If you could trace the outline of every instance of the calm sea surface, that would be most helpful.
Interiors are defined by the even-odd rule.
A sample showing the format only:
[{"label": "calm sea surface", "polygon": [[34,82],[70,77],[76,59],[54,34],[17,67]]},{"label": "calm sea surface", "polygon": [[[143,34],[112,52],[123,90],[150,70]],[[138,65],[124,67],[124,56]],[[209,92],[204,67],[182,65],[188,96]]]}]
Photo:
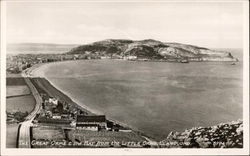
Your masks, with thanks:
[{"label": "calm sea surface", "polygon": [[179,63],[153,62],[133,62],[118,60],[85,60],[80,61],[73,61],[47,64],[34,71],[35,75],[45,76],[50,81],[58,88],[68,95],[81,105],[85,105],[91,110],[100,114],[104,114],[109,118],[119,121],[128,125],[135,129],[140,130],[153,137],[159,140],[166,137],[170,131],[181,131],[196,126],[209,126],[223,122],[235,120],[242,118],[243,105],[242,94],[242,63],[240,62],[235,65],[230,65],[230,63],[208,62],[183,64]]}]

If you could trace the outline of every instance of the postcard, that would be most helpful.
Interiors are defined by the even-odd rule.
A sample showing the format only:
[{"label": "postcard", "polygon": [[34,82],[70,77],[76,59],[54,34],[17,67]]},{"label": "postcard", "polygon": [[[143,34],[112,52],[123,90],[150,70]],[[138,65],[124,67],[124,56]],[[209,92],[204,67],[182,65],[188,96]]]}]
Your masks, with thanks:
[{"label": "postcard", "polygon": [[7,0],[1,2],[1,155],[249,155],[249,6],[249,2],[244,0],[216,1],[178,1],[171,0],[148,1],[144,0],[136,1],[115,0],[86,1],[77,0],[27,1]]}]

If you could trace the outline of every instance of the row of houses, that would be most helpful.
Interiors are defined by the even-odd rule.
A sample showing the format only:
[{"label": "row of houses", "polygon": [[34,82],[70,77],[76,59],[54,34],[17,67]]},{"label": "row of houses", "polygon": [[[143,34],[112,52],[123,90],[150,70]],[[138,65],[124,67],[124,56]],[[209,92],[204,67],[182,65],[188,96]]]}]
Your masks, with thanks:
[{"label": "row of houses", "polygon": [[93,116],[87,116],[81,115],[77,115],[76,124],[76,129],[81,130],[89,130],[94,131],[107,130],[107,124],[105,115]]},{"label": "row of houses", "polygon": [[69,128],[70,127],[79,130],[101,131],[121,131],[128,132],[132,130],[126,129],[125,128],[108,120],[107,120],[105,115],[87,115],[78,110],[73,110],[68,107],[68,104],[57,99],[58,98],[51,97],[45,94],[41,94],[43,101],[44,101],[42,107],[43,108],[38,118],[37,119],[37,123],[43,124],[56,125],[54,126],[62,125],[64,128],[67,124]]},{"label": "row of houses", "polygon": [[78,115],[77,117],[76,124],[76,129],[81,130],[101,131],[103,130],[114,131],[127,132],[131,132],[132,130],[128,128],[126,128],[118,124],[113,122],[106,119],[105,115],[89,116],[82,115]]},{"label": "row of houses", "polygon": [[[112,131],[131,132],[132,130],[121,126],[118,124],[114,124],[114,123],[107,120],[105,115],[95,115],[91,116],[81,115],[77,115],[77,116],[76,120],[73,120],[63,119],[60,114],[58,118],[51,118],[41,117],[37,119],[37,123],[44,124],[50,124],[57,126],[62,125],[60,126],[65,126],[67,125],[78,130],[100,131]],[[113,124],[110,124],[111,123]]]}]

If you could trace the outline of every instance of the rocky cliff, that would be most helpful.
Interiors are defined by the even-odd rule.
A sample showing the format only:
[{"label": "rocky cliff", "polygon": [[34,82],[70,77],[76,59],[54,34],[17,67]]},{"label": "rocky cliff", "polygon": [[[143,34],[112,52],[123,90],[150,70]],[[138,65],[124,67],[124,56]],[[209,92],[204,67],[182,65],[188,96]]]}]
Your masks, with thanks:
[{"label": "rocky cliff", "polygon": [[222,123],[214,126],[208,127],[195,127],[191,129],[188,129],[183,132],[171,132],[166,139],[160,142],[160,147],[175,148],[243,148],[243,124],[242,120],[237,120],[239,121],[234,121],[226,123]]},{"label": "rocky cliff", "polygon": [[159,41],[150,39],[137,41],[129,40],[108,39],[106,40],[95,42],[91,44],[82,45],[72,49],[67,53],[72,54],[80,54],[93,53],[102,56],[114,56],[112,55],[124,57],[129,56],[135,56],[139,59],[153,59],[157,60],[158,59],[166,60],[173,59],[171,60],[187,59],[190,61],[237,61],[237,59],[232,56],[230,52],[218,51],[202,47],[178,43],[166,43]]}]

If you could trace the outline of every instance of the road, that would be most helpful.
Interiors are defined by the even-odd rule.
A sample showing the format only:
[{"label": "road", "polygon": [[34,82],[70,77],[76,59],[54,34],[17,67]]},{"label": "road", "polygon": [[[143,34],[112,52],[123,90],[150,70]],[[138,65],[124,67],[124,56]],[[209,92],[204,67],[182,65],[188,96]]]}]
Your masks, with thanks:
[{"label": "road", "polygon": [[32,126],[32,122],[36,115],[41,109],[42,105],[42,99],[37,90],[32,83],[29,78],[24,74],[22,74],[33,95],[35,99],[36,103],[35,107],[31,113],[26,117],[25,121],[21,123],[21,126],[19,130],[18,147],[19,148],[31,148],[30,128]]}]

